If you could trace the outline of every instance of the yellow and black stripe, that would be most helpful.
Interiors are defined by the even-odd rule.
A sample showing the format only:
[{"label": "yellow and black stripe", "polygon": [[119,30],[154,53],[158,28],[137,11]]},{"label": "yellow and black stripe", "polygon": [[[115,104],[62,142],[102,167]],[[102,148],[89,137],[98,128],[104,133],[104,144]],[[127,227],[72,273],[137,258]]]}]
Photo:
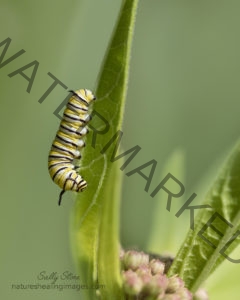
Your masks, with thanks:
[{"label": "yellow and black stripe", "polygon": [[88,108],[91,102],[96,99],[96,98],[90,90],[85,89],[81,89],[76,91],[71,91],[72,95],[68,102],[58,131],[52,145],[48,159],[48,167],[51,178],[62,190],[59,197],[59,204],[60,206],[63,193],[68,190],[79,192],[83,191],[87,186],[87,182],[77,172],[78,166],[74,164],[76,159],[81,159],[80,149],[85,146],[85,142],[81,139],[89,132],[85,125],[90,121],[90,116],[88,113]]}]

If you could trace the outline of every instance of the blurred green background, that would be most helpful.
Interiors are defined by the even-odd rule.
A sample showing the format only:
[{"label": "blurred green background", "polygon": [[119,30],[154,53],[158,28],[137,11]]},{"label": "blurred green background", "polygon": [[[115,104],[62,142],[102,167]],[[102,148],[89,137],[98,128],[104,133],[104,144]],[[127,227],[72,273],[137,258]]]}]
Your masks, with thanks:
[{"label": "blurred green background", "polygon": [[[38,100],[53,82],[47,73],[51,73],[71,89],[89,88],[94,90],[99,69],[121,5],[121,1],[79,1],[60,1],[0,0],[0,42],[9,37],[13,40],[4,59],[23,49],[27,52],[0,70],[1,87],[0,92],[1,105],[0,116],[2,141],[1,146],[1,215],[0,224],[1,240],[0,259],[1,263],[0,294],[4,299],[83,299],[83,293],[72,290],[59,291],[55,290],[16,290],[11,288],[12,284],[40,283],[36,277],[41,271],[61,273],[67,271],[77,274],[71,255],[69,226],[74,197],[70,192],[65,195],[62,207],[57,206],[59,189],[50,179],[47,169],[47,156],[60,121],[53,112],[67,95],[65,90],[58,85],[41,105]],[[123,127],[123,145],[126,150],[138,144],[142,149],[126,171],[130,170],[152,159],[156,159],[159,163],[149,192],[159,183],[166,162],[174,151],[180,151],[184,158],[184,183],[186,190],[183,201],[196,191],[200,204],[206,188],[216,175],[219,167],[239,136],[240,90],[239,86],[240,64],[239,15],[240,1],[207,0],[203,1],[159,1],[147,0],[139,3],[132,54],[129,87]],[[157,199],[153,199],[144,191],[145,181],[138,175],[128,177],[124,175],[121,234],[122,246],[146,249],[151,226],[152,216]],[[208,284],[211,299],[238,299],[237,277],[240,273],[240,266],[225,262],[211,278]],[[30,94],[26,92],[28,83],[21,75],[10,78],[8,74],[34,60],[40,63]],[[184,232],[169,249],[162,248],[175,254],[184,237]],[[178,227],[181,221],[173,217],[174,213],[163,210],[163,216],[171,218]],[[189,218],[186,214],[183,232],[187,230]],[[176,172],[173,165],[167,172]],[[159,232],[168,232],[164,226]]]}]

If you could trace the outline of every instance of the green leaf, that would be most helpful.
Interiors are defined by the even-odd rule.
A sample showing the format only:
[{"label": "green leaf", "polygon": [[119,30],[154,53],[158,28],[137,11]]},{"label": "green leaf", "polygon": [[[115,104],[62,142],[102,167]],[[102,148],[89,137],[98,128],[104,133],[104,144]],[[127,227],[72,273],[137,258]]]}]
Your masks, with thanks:
[{"label": "green leaf", "polygon": [[[109,129],[107,133],[97,135],[95,145],[93,137],[93,132],[89,133],[86,142],[86,146],[81,163],[80,173],[88,183],[88,187],[84,193],[78,195],[72,218],[73,223],[72,236],[73,247],[76,261],[80,270],[81,282],[90,285],[97,282],[105,287],[99,289],[102,299],[123,299],[121,284],[119,254],[120,247],[119,242],[119,214],[121,179],[122,173],[117,162],[110,162],[114,144],[102,154],[101,151],[114,135],[121,127],[127,88],[130,51],[132,40],[132,36],[137,4],[137,0],[127,0],[123,3],[118,20],[103,63],[98,82],[97,88],[95,92],[97,99],[94,105],[94,110],[109,122]],[[95,115],[90,124],[92,129],[100,131],[107,127],[102,119]],[[87,290],[85,299],[94,299],[95,295],[95,290]]]},{"label": "green leaf", "polygon": [[[178,274],[185,282],[188,288],[195,292],[199,287],[218,266],[225,259],[223,255],[219,253],[221,249],[226,249],[225,254],[229,255],[239,243],[239,239],[235,240],[228,249],[224,248],[226,244],[234,235],[240,227],[240,142],[230,156],[212,187],[207,194],[204,203],[212,206],[207,209],[201,209],[195,218],[194,223],[194,231],[190,230],[174,262],[169,271],[169,275]],[[214,215],[214,213],[218,213],[217,218],[211,223],[222,235],[222,236],[206,225]],[[200,230],[204,228],[204,225],[206,230],[202,233],[202,237],[198,234]],[[191,205],[197,205],[195,200]],[[226,222],[233,224],[229,226]],[[209,244],[216,245],[213,247]]]}]

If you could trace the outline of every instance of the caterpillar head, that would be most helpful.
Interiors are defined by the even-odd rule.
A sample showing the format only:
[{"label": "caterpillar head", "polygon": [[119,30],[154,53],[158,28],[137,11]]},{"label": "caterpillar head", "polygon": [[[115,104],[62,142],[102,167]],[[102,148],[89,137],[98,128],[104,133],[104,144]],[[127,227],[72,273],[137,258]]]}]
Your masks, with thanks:
[{"label": "caterpillar head", "polygon": [[91,91],[87,89],[78,89],[80,90],[76,90],[74,93],[85,102],[85,100],[88,104],[92,103],[90,102],[97,99],[96,98],[92,92],[93,91]]}]

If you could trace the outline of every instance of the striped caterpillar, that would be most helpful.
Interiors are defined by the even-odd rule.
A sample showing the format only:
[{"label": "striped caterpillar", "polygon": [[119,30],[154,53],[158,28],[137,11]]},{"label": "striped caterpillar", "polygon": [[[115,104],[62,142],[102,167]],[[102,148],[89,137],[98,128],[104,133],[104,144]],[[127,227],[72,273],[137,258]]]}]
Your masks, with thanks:
[{"label": "striped caterpillar", "polygon": [[60,205],[62,197],[65,191],[69,190],[78,192],[82,192],[87,187],[87,183],[78,172],[79,167],[77,165],[75,161],[81,159],[80,149],[86,145],[82,138],[89,132],[86,126],[91,117],[88,113],[88,109],[91,102],[96,99],[96,98],[90,90],[84,89],[80,89],[75,91],[71,91],[72,95],[69,100],[65,109],[61,123],[51,148],[48,159],[48,167],[51,178],[62,190],[59,196],[58,204]]}]

